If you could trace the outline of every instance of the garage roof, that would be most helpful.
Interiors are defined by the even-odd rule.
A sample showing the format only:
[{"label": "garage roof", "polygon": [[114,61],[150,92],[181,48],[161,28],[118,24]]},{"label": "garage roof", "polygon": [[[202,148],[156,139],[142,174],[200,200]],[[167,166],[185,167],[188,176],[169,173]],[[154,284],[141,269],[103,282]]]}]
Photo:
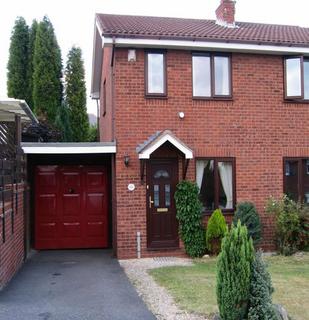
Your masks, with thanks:
[{"label": "garage roof", "polygon": [[101,142],[83,143],[85,142],[79,143],[27,143],[23,142],[21,146],[25,154],[95,154],[93,153],[107,154],[116,153],[116,142]]}]

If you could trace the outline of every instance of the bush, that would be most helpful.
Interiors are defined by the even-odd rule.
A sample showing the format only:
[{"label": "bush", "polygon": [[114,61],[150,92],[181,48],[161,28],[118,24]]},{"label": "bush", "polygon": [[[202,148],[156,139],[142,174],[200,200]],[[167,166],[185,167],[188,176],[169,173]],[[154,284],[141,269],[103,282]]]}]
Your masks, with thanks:
[{"label": "bush", "polygon": [[227,226],[225,219],[220,209],[216,209],[212,214],[209,220],[207,225],[206,238],[206,246],[208,250],[212,253],[217,254],[220,252],[221,244],[221,242],[224,236],[228,229]]},{"label": "bush", "polygon": [[201,213],[202,209],[202,205],[198,197],[199,191],[198,186],[194,183],[187,181],[181,181],[177,186],[175,194],[176,208],[177,212],[176,216],[179,222],[179,230],[180,236],[184,244],[186,252],[190,257],[199,257],[203,255],[205,251],[205,240],[204,231],[202,227],[202,217]]},{"label": "bush", "polygon": [[260,242],[261,238],[261,223],[259,215],[254,205],[250,202],[242,202],[237,205],[236,211],[233,220],[234,225],[237,225],[238,220],[240,220],[242,224],[246,226],[248,230],[248,236],[252,238],[254,246],[255,246]]},{"label": "bush", "polygon": [[268,273],[266,264],[263,259],[261,252],[258,252],[252,264],[251,277],[250,284],[249,305],[248,320],[277,320],[277,317],[274,308],[272,304],[272,300],[271,296],[274,290],[272,286],[271,278],[269,273]]},{"label": "bush", "polygon": [[277,200],[273,198],[269,199],[266,207],[266,211],[275,215],[276,222],[276,232],[277,242],[278,248],[280,253],[286,255],[290,255],[294,253],[299,249],[304,247],[308,245],[308,220],[309,214],[306,205],[293,201],[285,195],[281,199]]},{"label": "bush", "polygon": [[220,315],[223,320],[236,320],[245,319],[247,315],[248,309],[249,292],[250,286],[251,266],[254,256],[254,249],[252,239],[248,237],[248,232],[246,227],[241,225],[240,220],[235,227],[233,224],[231,230],[227,232],[222,241],[221,252],[219,255],[217,265],[217,299]]}]

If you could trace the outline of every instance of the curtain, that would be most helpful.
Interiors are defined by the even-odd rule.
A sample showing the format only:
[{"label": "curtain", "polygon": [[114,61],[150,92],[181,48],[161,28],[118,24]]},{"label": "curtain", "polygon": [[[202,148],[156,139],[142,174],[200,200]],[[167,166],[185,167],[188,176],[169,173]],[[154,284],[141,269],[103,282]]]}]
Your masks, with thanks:
[{"label": "curtain", "polygon": [[233,176],[232,169],[232,163],[230,162],[219,162],[218,165],[220,177],[222,184],[226,197],[227,200],[225,209],[232,209],[233,207],[233,179],[232,174]]},{"label": "curtain", "polygon": [[202,182],[204,173],[204,169],[205,169],[208,163],[208,160],[199,160],[197,161],[196,162],[196,182],[200,190],[201,190]]}]

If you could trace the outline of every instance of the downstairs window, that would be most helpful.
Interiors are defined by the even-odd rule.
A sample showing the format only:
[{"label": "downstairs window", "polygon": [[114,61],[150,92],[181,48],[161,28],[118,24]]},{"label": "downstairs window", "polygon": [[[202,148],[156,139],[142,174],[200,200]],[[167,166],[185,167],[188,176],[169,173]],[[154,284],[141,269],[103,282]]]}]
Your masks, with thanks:
[{"label": "downstairs window", "polygon": [[300,201],[309,204],[309,158],[290,158],[288,159],[284,159],[284,192],[287,196],[295,201]]},{"label": "downstairs window", "polygon": [[208,159],[200,159],[196,161],[196,181],[200,191],[199,197],[203,205],[203,211],[206,213],[211,213],[214,209],[219,208],[224,212],[233,212],[235,205],[235,162],[233,158],[214,158]]}]

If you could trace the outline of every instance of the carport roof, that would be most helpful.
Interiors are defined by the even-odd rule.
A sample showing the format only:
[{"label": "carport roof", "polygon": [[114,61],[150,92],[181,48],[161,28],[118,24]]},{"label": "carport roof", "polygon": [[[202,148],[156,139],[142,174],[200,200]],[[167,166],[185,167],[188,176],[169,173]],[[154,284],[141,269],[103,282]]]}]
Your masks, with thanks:
[{"label": "carport roof", "polygon": [[26,101],[22,100],[15,99],[9,98],[3,98],[5,99],[0,99],[0,121],[6,121],[11,122],[15,121],[15,115],[19,115],[21,117],[21,121],[24,122],[29,122],[38,123],[38,121],[28,105],[27,105]]},{"label": "carport roof", "polygon": [[21,146],[25,154],[95,154],[93,153],[102,154],[107,154],[116,153],[116,142],[93,142],[87,143],[83,142],[79,143],[36,143],[29,143],[23,142]]}]

